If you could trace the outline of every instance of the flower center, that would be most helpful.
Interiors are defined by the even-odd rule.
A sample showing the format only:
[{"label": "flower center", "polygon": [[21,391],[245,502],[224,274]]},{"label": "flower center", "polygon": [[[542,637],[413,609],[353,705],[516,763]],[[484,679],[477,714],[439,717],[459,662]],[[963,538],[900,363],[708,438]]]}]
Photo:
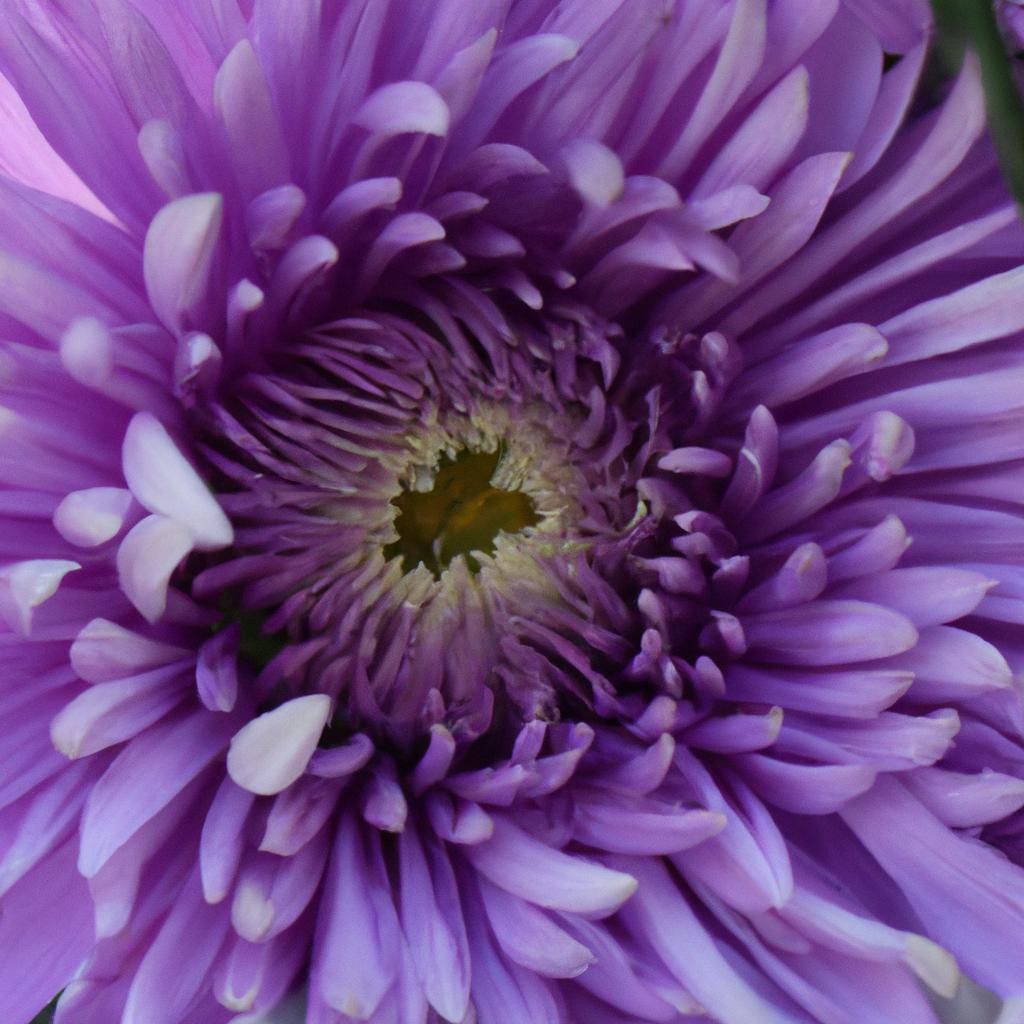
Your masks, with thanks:
[{"label": "flower center", "polygon": [[[471,736],[489,730],[493,715],[558,717],[568,701],[613,711],[612,686],[600,673],[619,670],[629,660],[633,595],[678,568],[678,558],[651,559],[676,533],[669,511],[690,507],[677,479],[658,463],[713,406],[723,374],[713,363],[724,347],[679,340],[694,362],[660,360],[664,346],[619,352],[620,331],[573,308],[537,320],[519,319],[498,337],[466,307],[463,318],[477,327],[471,338],[455,320],[429,330],[389,312],[331,325],[295,344],[289,362],[242,374],[194,415],[218,478],[217,493],[236,530],[234,547],[197,573],[192,593],[207,601],[229,590],[234,608],[264,615],[263,634],[286,641],[279,653],[257,662],[259,692],[326,693],[336,700],[339,729],[369,728],[405,749],[435,723]],[[672,595],[650,615],[689,614],[686,598]],[[627,356],[643,371],[618,373]],[[670,692],[680,691],[681,680],[657,684]]]},{"label": "flower center", "polygon": [[473,552],[493,553],[496,539],[501,532],[513,534],[539,523],[541,519],[531,498],[521,490],[504,490],[492,484],[505,450],[500,447],[491,452],[464,450],[453,458],[447,458],[441,463],[429,492],[406,489],[391,503],[397,511],[396,528],[398,539],[384,550],[387,558],[402,556],[404,571],[410,571],[422,563],[437,578],[455,556],[464,555],[471,571],[479,571],[479,562],[471,556]]}]

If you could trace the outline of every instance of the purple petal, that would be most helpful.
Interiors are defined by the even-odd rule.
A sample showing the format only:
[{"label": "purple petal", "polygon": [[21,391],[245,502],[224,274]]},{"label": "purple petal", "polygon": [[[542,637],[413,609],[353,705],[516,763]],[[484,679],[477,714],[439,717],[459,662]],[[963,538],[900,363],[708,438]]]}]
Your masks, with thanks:
[{"label": "purple petal", "polygon": [[87,623],[76,636],[71,648],[71,664],[81,678],[92,683],[108,682],[176,662],[188,663],[190,651],[185,648],[155,641],[102,618],[96,618]]},{"label": "purple petal", "polygon": [[700,810],[677,810],[668,808],[648,809],[641,805],[635,809],[602,802],[581,802],[576,806],[574,836],[580,842],[598,849],[617,853],[654,856],[672,854],[688,849],[721,832],[727,825],[727,817],[722,813]]},{"label": "purple petal", "polygon": [[446,850],[433,842],[425,847],[415,829],[407,829],[399,840],[399,857],[401,881],[401,923],[415,968],[426,998],[439,1015],[447,1021],[460,1021],[465,1016],[469,999],[470,955],[455,877]]},{"label": "purple petal", "polygon": [[909,650],[917,643],[918,633],[907,618],[887,608],[859,601],[821,600],[793,608],[743,617],[743,622],[752,655],[757,659],[773,663],[796,665],[837,665],[882,658]]},{"label": "purple petal", "polygon": [[[94,941],[89,895],[84,882],[74,867],[75,845],[73,840],[65,843],[42,861],[3,897],[3,914],[0,918],[0,942],[5,953],[0,970],[0,1013],[9,1021],[27,1021],[51,1000],[54,993],[69,983],[89,953]],[[37,927],[40,921],[60,922],[57,929]]]},{"label": "purple petal", "polygon": [[93,788],[82,818],[79,869],[87,877],[93,876],[121,846],[198,775],[227,744],[236,723],[228,716],[211,715],[204,711],[177,717],[154,726],[123,750]]},{"label": "purple petal", "polygon": [[[202,898],[196,869],[173,905],[162,927],[148,948],[131,984],[122,1019],[125,1024],[177,1024],[189,1007],[205,981],[227,930],[229,918],[218,908],[209,906]],[[182,949],[188,949],[188,956],[182,957]]]},{"label": "purple petal", "polygon": [[539,906],[600,916],[613,912],[632,895],[636,888],[635,880],[628,875],[562,852],[538,841],[507,821],[495,819],[494,836],[486,842],[467,848],[466,854],[477,870],[501,888]]},{"label": "purple petal", "polygon": [[237,626],[223,630],[200,647],[196,664],[196,682],[198,693],[205,707],[212,711],[229,712],[235,707],[238,691],[237,648],[239,631]]},{"label": "purple petal", "polygon": [[481,894],[494,935],[505,954],[514,962],[544,977],[559,978],[574,978],[583,973],[594,959],[593,953],[557,925],[549,916],[532,904],[524,901],[484,881],[481,885]]},{"label": "purple petal", "polygon": [[255,799],[254,795],[240,788],[229,778],[225,778],[218,789],[203,824],[199,854],[202,887],[205,900],[212,904],[220,902],[226,897],[240,862],[246,838],[244,826]]},{"label": "purple petal", "polygon": [[383,869],[379,848],[364,849],[358,821],[352,814],[344,814],[339,825],[318,923],[316,955],[311,983],[328,1005],[344,1014],[364,1020],[370,1019],[386,994],[399,968],[401,951],[397,920],[385,880],[381,876]]},{"label": "purple petal", "polygon": [[218,71],[214,85],[214,102],[230,143],[235,170],[247,195],[254,195],[284,183],[288,177],[288,153],[263,71],[249,40],[242,40],[231,50]]}]

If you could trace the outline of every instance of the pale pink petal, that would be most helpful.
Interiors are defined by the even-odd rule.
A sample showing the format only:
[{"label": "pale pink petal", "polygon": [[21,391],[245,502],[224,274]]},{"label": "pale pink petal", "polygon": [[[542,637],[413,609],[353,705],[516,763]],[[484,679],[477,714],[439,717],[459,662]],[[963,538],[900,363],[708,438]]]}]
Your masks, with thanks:
[{"label": "pale pink petal", "polygon": [[245,726],[232,739],[227,762],[229,774],[241,788],[260,795],[276,794],[287,788],[302,775],[315,749],[331,712],[331,698],[324,694],[313,694],[293,699],[273,710],[259,716]]}]

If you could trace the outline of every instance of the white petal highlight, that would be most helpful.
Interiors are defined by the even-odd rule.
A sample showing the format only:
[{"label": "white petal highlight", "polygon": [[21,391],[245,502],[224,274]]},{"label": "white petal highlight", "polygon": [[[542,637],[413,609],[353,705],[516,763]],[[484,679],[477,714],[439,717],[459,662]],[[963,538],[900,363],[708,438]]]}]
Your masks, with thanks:
[{"label": "white petal highlight", "polygon": [[130,531],[118,549],[117,564],[121,588],[130,601],[149,622],[156,622],[165,612],[170,577],[185,556],[193,549],[194,539],[189,530],[181,524],[160,515],[153,515],[144,519]]},{"label": "white petal highlight", "polygon": [[581,197],[599,207],[607,207],[621,196],[625,182],[624,170],[617,154],[602,144],[591,140],[578,139],[568,144],[561,153],[570,183]]},{"label": "white petal highlight", "polygon": [[132,420],[126,432],[123,447],[123,471],[129,486],[136,499],[148,510],[170,519],[187,528],[200,550],[212,550],[231,544],[233,531],[230,523],[206,485],[157,419],[149,413],[139,413]]},{"label": "white petal highlight", "polygon": [[81,384],[91,388],[100,388],[108,382],[114,370],[113,346],[111,337],[106,327],[94,317],[80,317],[72,322],[61,338],[59,348],[61,361],[68,373]]},{"label": "white petal highlight", "polygon": [[0,616],[10,628],[25,636],[31,632],[33,609],[55,594],[64,576],[68,573],[82,567],[74,561],[37,559],[23,561],[0,568]]},{"label": "white petal highlight", "polygon": [[325,694],[314,694],[294,699],[256,718],[240,730],[232,740],[227,760],[228,772],[237,785],[259,795],[272,795],[283,791],[302,775],[331,713],[331,699]]},{"label": "white petal highlight", "polygon": [[90,548],[99,546],[116,536],[122,530],[132,499],[131,491],[121,488],[99,487],[72,492],[63,499],[55,511],[53,519],[55,528],[70,543],[80,547]]},{"label": "white petal highlight", "polygon": [[170,331],[177,332],[181,325],[182,316],[199,301],[205,289],[223,218],[223,198],[217,193],[203,193],[183,197],[171,202],[156,214],[147,232],[144,250],[144,278],[151,305],[157,316]]}]

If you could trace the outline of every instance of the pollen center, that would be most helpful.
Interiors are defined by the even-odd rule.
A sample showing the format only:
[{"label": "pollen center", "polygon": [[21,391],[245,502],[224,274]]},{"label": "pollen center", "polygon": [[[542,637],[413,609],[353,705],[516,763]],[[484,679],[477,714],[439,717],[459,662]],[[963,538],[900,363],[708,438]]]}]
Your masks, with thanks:
[{"label": "pollen center", "polygon": [[472,572],[480,568],[472,552],[493,553],[496,539],[501,532],[513,534],[539,523],[541,518],[530,496],[519,490],[504,490],[493,485],[492,481],[505,451],[500,447],[491,452],[462,451],[453,458],[443,458],[429,491],[405,490],[391,502],[398,512],[395,527],[399,538],[385,549],[386,557],[402,556],[404,570],[411,571],[422,562],[437,578],[456,556],[464,555]]}]

